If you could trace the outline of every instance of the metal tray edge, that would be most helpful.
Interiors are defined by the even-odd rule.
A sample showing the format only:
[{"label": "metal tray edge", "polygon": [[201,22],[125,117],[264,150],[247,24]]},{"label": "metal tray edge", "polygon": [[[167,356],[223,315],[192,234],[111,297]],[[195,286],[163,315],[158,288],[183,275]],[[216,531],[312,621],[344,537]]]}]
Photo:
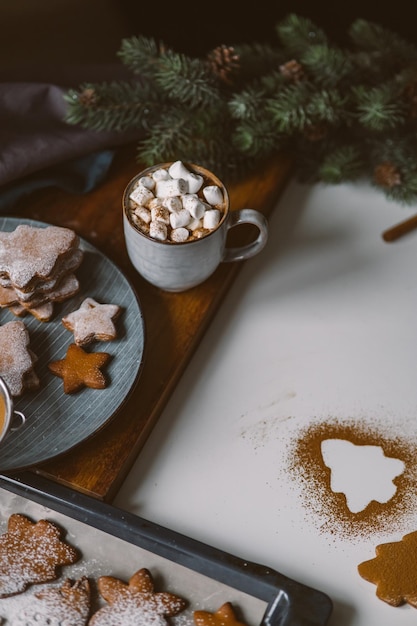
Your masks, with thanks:
[{"label": "metal tray edge", "polygon": [[16,474],[0,474],[0,487],[110,534],[235,588],[268,603],[260,626],[326,626],[333,609],[332,600],[324,593],[296,581],[266,566],[248,561],[159,525],[109,504],[51,481],[39,475],[26,472]]}]

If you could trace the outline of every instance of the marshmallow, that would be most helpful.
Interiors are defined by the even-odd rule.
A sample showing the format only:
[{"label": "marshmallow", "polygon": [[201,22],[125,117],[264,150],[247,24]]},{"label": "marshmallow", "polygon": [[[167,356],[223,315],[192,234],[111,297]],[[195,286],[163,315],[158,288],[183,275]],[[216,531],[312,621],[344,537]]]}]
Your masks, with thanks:
[{"label": "marshmallow", "polygon": [[143,206],[138,206],[140,207],[135,208],[134,213],[136,215],[144,222],[147,224],[149,224],[151,220],[151,211]]},{"label": "marshmallow", "polygon": [[206,211],[203,218],[203,227],[207,229],[212,230],[217,227],[220,221],[220,211],[217,209],[211,209],[207,211]]},{"label": "marshmallow", "polygon": [[157,240],[178,243],[202,238],[218,227],[221,222],[225,210],[226,200],[221,186],[214,184],[204,185],[206,180],[204,176],[191,172],[182,161],[178,160],[169,166],[160,168],[151,173],[140,177],[129,197],[130,201],[129,212],[132,220],[139,230]]},{"label": "marshmallow", "polygon": [[187,179],[188,177],[191,173],[186,167],[182,161],[178,160],[170,165],[169,169],[168,167],[168,172],[171,177],[175,179]]},{"label": "marshmallow", "polygon": [[188,183],[183,179],[173,179],[171,178],[166,180],[160,180],[156,182],[156,191],[155,195],[160,198],[165,198],[175,196],[179,196],[188,192]]},{"label": "marshmallow", "polygon": [[152,173],[152,177],[155,182],[157,182],[163,180],[167,180],[171,178],[168,171],[163,168],[159,168],[161,169],[156,170]]},{"label": "marshmallow", "polygon": [[203,184],[204,180],[202,176],[194,173],[190,173],[185,179],[188,183],[189,193],[197,193],[201,188]]},{"label": "marshmallow", "polygon": [[162,205],[167,208],[170,212],[175,212],[179,211],[183,208],[183,204],[180,197],[176,196],[166,198],[162,201]]},{"label": "marshmallow", "polygon": [[221,204],[223,201],[223,194],[219,186],[213,185],[207,185],[203,190],[203,194],[206,200],[210,205],[215,206]]},{"label": "marshmallow", "polygon": [[189,232],[186,228],[182,227],[181,228],[177,228],[172,230],[171,233],[171,240],[177,243],[181,243],[187,241],[187,240],[189,236]]},{"label": "marshmallow", "polygon": [[163,202],[161,198],[154,198],[148,203],[147,208],[151,210],[155,208],[162,208],[163,206]]},{"label": "marshmallow", "polygon": [[201,228],[203,223],[201,219],[193,219],[188,223],[187,227],[189,231],[194,231]]},{"label": "marshmallow", "polygon": [[156,221],[161,222],[167,225],[170,223],[170,216],[169,212],[166,208],[162,207],[154,207],[151,211],[151,215],[152,221]]},{"label": "marshmallow", "polygon": [[152,221],[150,224],[150,229],[149,233],[151,237],[158,240],[165,241],[167,238],[167,226],[163,222],[157,221]]},{"label": "marshmallow", "polygon": [[187,181],[190,193],[197,193],[201,188],[203,184],[204,180],[202,176],[193,172],[189,171],[182,161],[176,161],[169,167],[168,171],[171,177],[175,179],[183,179]]},{"label": "marshmallow", "polygon": [[155,186],[155,182],[153,178],[150,176],[144,176],[140,178],[139,177],[138,184],[141,186],[146,188],[150,190],[153,190]]},{"label": "marshmallow", "polygon": [[138,185],[131,193],[129,197],[136,203],[143,206],[147,206],[150,201],[154,198],[152,191],[141,185]]},{"label": "marshmallow", "polygon": [[207,208],[205,204],[197,197],[191,197],[187,203],[186,202],[186,207],[190,213],[193,218],[198,219],[202,218]]},{"label": "marshmallow", "polygon": [[192,204],[196,201],[194,200],[199,200],[198,194],[194,193],[188,193],[183,195],[182,194],[181,199],[183,208],[185,208],[189,209],[191,204]]},{"label": "marshmallow", "polygon": [[191,222],[191,217],[190,213],[186,208],[181,210],[170,214],[170,223],[173,229],[175,229],[187,226]]}]

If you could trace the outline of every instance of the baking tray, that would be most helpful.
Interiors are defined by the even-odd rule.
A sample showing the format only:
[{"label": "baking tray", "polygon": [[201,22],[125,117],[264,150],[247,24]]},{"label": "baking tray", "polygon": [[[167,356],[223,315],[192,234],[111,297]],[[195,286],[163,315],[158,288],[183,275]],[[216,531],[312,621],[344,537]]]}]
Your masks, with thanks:
[{"label": "baking tray", "polygon": [[[248,626],[326,626],[332,611],[332,601],[326,594],[297,582],[265,566],[250,562],[185,536],[106,503],[53,482],[43,477],[24,472],[16,476],[6,475],[0,476],[0,501],[2,508],[2,521],[4,533],[5,516],[4,507],[9,515],[13,512],[26,514],[30,517],[55,521],[65,529],[71,528],[71,543],[77,547],[81,539],[89,546],[105,547],[106,555],[113,555],[106,571],[99,567],[98,575],[115,575],[127,579],[138,569],[145,567],[152,571],[152,566],[169,573],[170,591],[192,599],[189,609],[214,612],[226,601],[238,606]],[[175,617],[171,619],[172,624],[193,624],[191,612],[188,620],[177,622]],[[7,499],[10,494],[15,494],[11,510],[7,508]],[[136,567],[127,563],[128,558],[135,558]],[[115,562],[125,553],[129,556],[125,557],[122,564]],[[100,559],[95,555],[94,560],[96,567]]]}]

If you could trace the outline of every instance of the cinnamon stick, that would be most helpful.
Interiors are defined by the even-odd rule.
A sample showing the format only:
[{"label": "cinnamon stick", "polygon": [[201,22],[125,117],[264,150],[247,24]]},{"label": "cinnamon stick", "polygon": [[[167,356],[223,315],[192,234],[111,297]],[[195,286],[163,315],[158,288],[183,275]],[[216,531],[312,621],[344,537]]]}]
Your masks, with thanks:
[{"label": "cinnamon stick", "polygon": [[407,234],[417,227],[417,213],[406,220],[395,225],[391,227],[382,233],[383,240],[387,242],[391,242],[396,240],[406,234]]}]

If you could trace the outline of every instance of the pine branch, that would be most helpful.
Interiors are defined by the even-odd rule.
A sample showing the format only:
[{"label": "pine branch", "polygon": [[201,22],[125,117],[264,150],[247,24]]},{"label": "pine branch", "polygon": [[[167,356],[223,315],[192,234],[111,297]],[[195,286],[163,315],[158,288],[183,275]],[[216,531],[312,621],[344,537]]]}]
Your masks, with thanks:
[{"label": "pine branch", "polygon": [[320,180],[333,184],[365,176],[388,197],[406,204],[417,201],[417,48],[388,30],[366,20],[355,20],[349,31],[350,46],[343,48],[335,45],[322,30],[306,18],[290,14],[276,26],[277,46],[252,43],[235,46],[222,45],[209,52],[205,58],[194,58],[177,53],[151,38],[139,36],[122,40],[118,57],[133,74],[132,80],[118,83],[85,84],[66,93],[67,110],[65,121],[96,130],[139,130],[138,159],[148,165],[178,159],[200,164],[214,171],[226,180],[243,174],[260,162],[284,150],[295,159],[299,178],[303,180]]},{"label": "pine branch", "polygon": [[404,103],[399,99],[396,87],[389,84],[384,84],[371,89],[362,85],[354,88],[353,91],[358,114],[358,122],[364,127],[372,131],[381,132],[390,130],[398,126],[405,124],[406,120],[405,116],[406,110]]},{"label": "pine branch", "polygon": [[172,99],[191,106],[196,107],[206,102],[212,104],[220,101],[221,97],[218,89],[213,78],[209,73],[207,68],[207,64],[199,59],[191,59],[182,54],[168,53],[161,60],[155,73],[155,81],[169,96]]},{"label": "pine branch", "polygon": [[168,51],[165,45],[151,38],[142,36],[137,36],[123,39],[117,55],[126,66],[129,69],[134,73],[143,76],[153,76],[161,56]]},{"label": "pine branch", "polygon": [[297,58],[301,56],[313,45],[328,44],[328,39],[324,31],[316,26],[310,19],[298,16],[294,14],[290,14],[287,18],[281,21],[276,27],[277,33],[283,47],[288,52],[289,56]]},{"label": "pine branch", "polygon": [[142,128],[146,130],[152,123],[156,110],[159,110],[158,116],[165,107],[164,100],[159,93],[143,82],[114,82],[97,84],[88,83],[81,85],[79,90],[70,89],[63,95],[67,105],[66,121],[71,124],[77,124],[98,131],[106,130],[119,132],[135,128]]}]

